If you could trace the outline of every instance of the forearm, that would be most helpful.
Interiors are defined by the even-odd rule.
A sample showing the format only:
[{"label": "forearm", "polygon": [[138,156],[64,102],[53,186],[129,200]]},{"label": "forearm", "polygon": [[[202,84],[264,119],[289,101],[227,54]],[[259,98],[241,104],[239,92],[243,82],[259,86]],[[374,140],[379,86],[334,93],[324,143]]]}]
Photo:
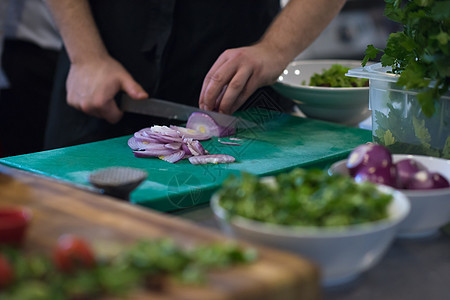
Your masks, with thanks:
[{"label": "forearm", "polygon": [[345,0],[290,0],[274,21],[261,39],[260,44],[265,47],[272,50],[272,53],[278,54],[277,58],[281,64],[286,65],[311,44],[338,13],[346,2]]},{"label": "forearm", "polygon": [[45,0],[50,9],[64,41],[65,46],[68,52],[71,63],[81,63],[97,59],[109,55],[102,41],[94,20],[87,0]]}]

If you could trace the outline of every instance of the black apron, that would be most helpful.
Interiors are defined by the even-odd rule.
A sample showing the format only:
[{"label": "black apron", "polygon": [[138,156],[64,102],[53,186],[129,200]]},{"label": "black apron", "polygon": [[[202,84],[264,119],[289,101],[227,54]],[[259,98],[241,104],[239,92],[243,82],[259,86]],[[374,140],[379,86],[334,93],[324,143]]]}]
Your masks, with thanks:
[{"label": "black apron", "polygon": [[[260,38],[280,9],[279,0],[97,0],[92,0],[90,5],[102,38],[110,54],[123,65],[151,96],[191,105],[197,107],[203,79],[215,61],[224,50],[252,44]],[[67,105],[66,98],[65,84],[70,65],[66,52],[63,51],[57,73],[50,111],[45,143],[46,149],[67,146],[131,134],[139,129],[156,124],[174,124],[174,121],[127,113],[119,123],[112,125],[103,120],[89,116]]]}]

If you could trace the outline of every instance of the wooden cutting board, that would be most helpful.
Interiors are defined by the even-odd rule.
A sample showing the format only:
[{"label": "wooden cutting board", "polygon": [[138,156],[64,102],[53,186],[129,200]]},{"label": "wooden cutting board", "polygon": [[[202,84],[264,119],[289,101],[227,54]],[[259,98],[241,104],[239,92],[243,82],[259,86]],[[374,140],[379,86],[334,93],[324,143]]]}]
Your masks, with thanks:
[{"label": "wooden cutting board", "polygon": [[91,173],[99,169],[114,166],[125,166],[143,169],[150,175],[130,196],[131,202],[162,211],[171,211],[185,208],[208,202],[212,193],[219,188],[223,181],[232,174],[239,175],[242,170],[259,176],[274,175],[297,167],[312,168],[324,168],[338,160],[346,158],[351,150],[358,145],[370,141],[372,136],[370,131],[317,120],[301,118],[279,113],[271,115],[266,110],[253,112],[252,117],[259,127],[239,132],[236,136],[241,139],[241,146],[224,145],[215,138],[209,141],[203,142],[203,146],[212,154],[224,153],[236,157],[236,162],[231,164],[192,165],[186,160],[173,164],[154,158],[136,158],[127,144],[129,136],[70,147],[0,159],[0,164],[6,165],[59,179],[81,187],[89,187],[88,177]]},{"label": "wooden cutting board", "polygon": [[[182,246],[186,246],[227,240],[228,238],[218,232],[201,228],[192,223],[108,197],[95,194],[75,188],[73,186],[48,180],[40,176],[0,165],[0,206],[22,205],[31,208],[33,215],[32,223],[28,231],[24,246],[25,251],[49,251],[61,234],[68,233],[78,234],[94,245],[116,244],[120,243],[127,244],[143,238],[171,237]],[[313,264],[299,257],[283,252],[253,245],[259,250],[260,258],[253,264],[208,273],[207,282],[204,286],[189,286],[172,283],[162,291],[141,293],[133,295],[132,299],[259,299],[320,299],[318,269]]]}]

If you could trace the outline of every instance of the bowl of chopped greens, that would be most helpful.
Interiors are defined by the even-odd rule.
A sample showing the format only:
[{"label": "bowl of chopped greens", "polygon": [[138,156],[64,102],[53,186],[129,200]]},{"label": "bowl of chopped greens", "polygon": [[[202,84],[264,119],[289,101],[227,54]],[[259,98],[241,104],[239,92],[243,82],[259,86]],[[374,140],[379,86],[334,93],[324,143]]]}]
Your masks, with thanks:
[{"label": "bowl of chopped greens", "polygon": [[360,67],[362,61],[352,60],[301,60],[291,62],[279,77],[273,88],[286,97],[291,99],[296,103],[298,107],[307,117],[329,121],[353,126],[366,119],[370,116],[369,105],[369,94],[368,79],[349,77],[345,75],[350,69]]},{"label": "bowl of chopped greens", "polygon": [[400,192],[386,186],[378,186],[369,182],[357,183],[348,176],[340,175],[329,176],[324,170],[295,169],[288,173],[283,173],[273,177],[259,177],[246,173],[228,178],[211,199],[211,207],[223,232],[233,237],[296,253],[318,264],[322,272],[322,285],[333,286],[351,281],[380,261],[395,237],[399,225],[408,215],[410,207],[408,199]]}]

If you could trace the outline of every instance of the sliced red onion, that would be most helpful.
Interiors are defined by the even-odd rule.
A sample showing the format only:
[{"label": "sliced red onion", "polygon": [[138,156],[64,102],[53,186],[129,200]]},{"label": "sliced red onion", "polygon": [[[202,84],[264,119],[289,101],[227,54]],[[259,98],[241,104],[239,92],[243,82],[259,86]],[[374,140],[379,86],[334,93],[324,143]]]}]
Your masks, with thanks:
[{"label": "sliced red onion", "polygon": [[221,126],[215,122],[213,118],[206,114],[198,112],[193,112],[189,118],[186,125],[186,128],[195,130],[203,134],[206,134],[212,136],[222,137],[231,135],[235,133],[235,129],[231,126],[227,127]]},{"label": "sliced red onion", "polygon": [[136,132],[137,133],[138,133],[145,137],[145,136],[149,136],[147,135],[152,132],[150,127],[146,128],[143,128]]},{"label": "sliced red onion", "polygon": [[186,153],[182,150],[179,150],[169,155],[163,156],[158,157],[163,160],[171,163],[175,163],[179,161],[184,158],[185,154]]},{"label": "sliced red onion", "polygon": [[229,140],[236,141],[242,141],[242,139],[233,137],[230,137]]},{"label": "sliced red onion", "polygon": [[161,134],[167,136],[178,138],[180,137],[180,134],[175,130],[169,127],[165,126],[164,126],[155,125],[150,128],[151,132],[158,134]]},{"label": "sliced red onion", "polygon": [[405,188],[408,184],[408,183],[414,175],[416,173],[422,170],[426,170],[426,167],[422,164],[416,160],[407,158],[399,161],[395,164],[397,171],[398,188]]},{"label": "sliced red onion", "polygon": [[145,131],[139,131],[135,133],[134,136],[136,140],[136,141],[141,142],[154,143],[158,143],[159,141],[158,139],[151,137],[148,136]]},{"label": "sliced red onion", "polygon": [[439,188],[446,188],[450,187],[450,184],[448,180],[443,176],[440,173],[434,172],[430,174],[434,183],[434,188],[438,189]]},{"label": "sliced red onion", "polygon": [[168,156],[178,151],[170,149],[165,148],[165,149],[162,150],[158,149],[147,149],[143,151],[133,151],[135,157],[142,157],[140,158],[149,157],[153,157]]},{"label": "sliced red onion", "polygon": [[162,143],[169,143],[178,142],[182,142],[182,138],[178,136],[171,136],[154,133],[152,135],[153,138]]},{"label": "sliced red onion", "polygon": [[226,145],[241,146],[241,145],[240,143],[232,142],[223,141],[220,139],[218,139],[218,142]]},{"label": "sliced red onion", "polygon": [[388,149],[382,145],[376,144],[363,144],[356,147],[350,154],[346,164],[350,175],[354,177],[362,167],[375,167],[380,165],[386,167],[392,165],[392,156]]},{"label": "sliced red onion", "polygon": [[169,144],[165,144],[164,146],[169,149],[178,150],[181,148],[182,144],[183,143],[167,143]]},{"label": "sliced red onion", "polygon": [[182,138],[175,131],[176,135],[168,135],[161,133],[155,132],[150,128],[145,128],[140,130],[134,134],[135,138],[139,141],[144,141],[154,143],[164,143],[181,142]]},{"label": "sliced red onion", "polygon": [[150,143],[146,142],[138,141],[133,135],[127,142],[129,147],[133,150],[141,150],[145,149],[145,147]]},{"label": "sliced red onion", "polygon": [[396,177],[396,168],[392,165],[384,166],[386,165],[381,165],[377,166],[365,166],[359,169],[354,178],[356,182],[369,181],[378,184],[389,185],[387,186],[395,187],[397,186]]},{"label": "sliced red onion", "polygon": [[143,150],[167,150],[166,144],[160,143],[148,143]]},{"label": "sliced red onion", "polygon": [[189,159],[190,163],[195,165],[202,164],[206,164],[210,163],[214,164],[225,163],[231,163],[235,161],[235,158],[229,155],[223,154],[214,154],[210,155],[202,155],[189,157]]},{"label": "sliced red onion", "polygon": [[184,151],[186,155],[192,155],[191,151],[190,150],[187,145],[188,144],[183,143],[181,146],[182,150]]},{"label": "sliced red onion", "polygon": [[186,144],[191,154],[192,155],[196,156],[201,155],[205,155],[206,153],[206,151],[198,140],[190,140],[192,141],[188,141]]},{"label": "sliced red onion", "polygon": [[172,125],[169,127],[177,131],[182,138],[188,138],[195,139],[200,141],[207,140],[211,138],[211,135],[199,132],[193,129],[186,128]]}]

